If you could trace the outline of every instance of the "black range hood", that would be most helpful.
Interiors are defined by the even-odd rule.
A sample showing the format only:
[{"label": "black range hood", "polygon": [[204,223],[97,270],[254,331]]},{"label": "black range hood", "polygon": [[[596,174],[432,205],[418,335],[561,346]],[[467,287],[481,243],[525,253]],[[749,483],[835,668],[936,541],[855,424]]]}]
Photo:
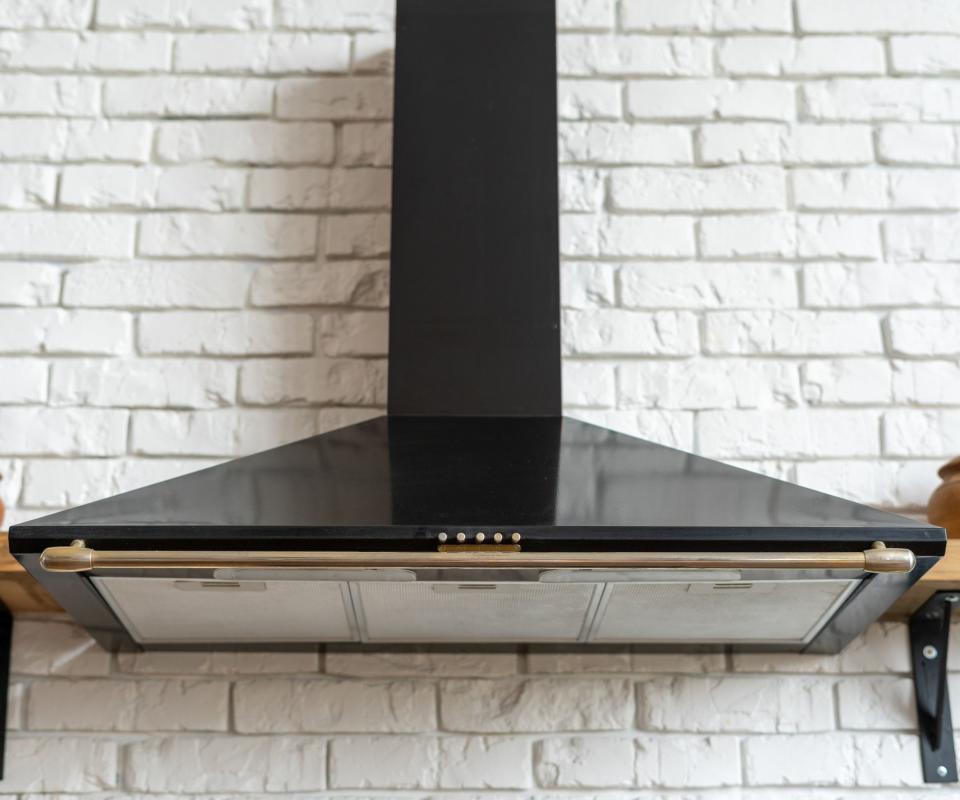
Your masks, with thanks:
[{"label": "black range hood", "polygon": [[300,648],[326,641],[612,644],[675,650],[713,645],[752,650],[836,652],[874,620],[945,553],[944,530],[561,416],[555,10],[553,0],[398,0],[388,415],[14,527],[10,537],[12,553],[104,646],[114,649]]}]

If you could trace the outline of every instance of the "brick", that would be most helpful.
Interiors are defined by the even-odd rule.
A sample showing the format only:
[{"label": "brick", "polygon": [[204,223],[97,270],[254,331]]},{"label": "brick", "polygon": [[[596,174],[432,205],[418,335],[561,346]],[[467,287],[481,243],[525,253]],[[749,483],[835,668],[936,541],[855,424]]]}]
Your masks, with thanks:
[{"label": "brick", "polygon": [[99,27],[141,28],[146,27],[247,29],[268,27],[271,20],[271,3],[267,0],[224,0],[198,5],[188,0],[106,0],[100,0],[97,8],[96,21]]},{"label": "brick", "polygon": [[325,73],[345,72],[349,68],[350,54],[350,38],[341,34],[286,33],[201,33],[178,36],[174,56],[175,70],[183,72],[253,72],[258,74]]},{"label": "brick", "polygon": [[90,160],[144,162],[149,159],[153,127],[150,122],[129,120],[77,119],[67,121],[63,138],[62,157],[67,161],[83,161]]},{"label": "brick", "polygon": [[5,332],[0,344],[0,352],[18,353],[23,352],[39,353],[120,355],[130,351],[133,327],[131,315],[122,312],[85,310],[70,311],[58,309],[38,308],[34,309],[0,309],[0,326]]},{"label": "brick", "polygon": [[879,623],[871,626],[844,649],[839,656],[841,671],[845,673],[865,673],[892,672],[904,674],[911,672],[907,626],[901,624]]},{"label": "brick", "polygon": [[0,452],[12,455],[34,455],[67,456],[77,455],[98,456],[120,455],[125,451],[129,413],[125,410],[81,409],[51,409],[39,407],[0,407]]},{"label": "brick", "polygon": [[562,336],[565,354],[615,355],[692,355],[699,350],[697,319],[689,312],[662,312],[646,313],[615,309],[608,310],[586,311],[567,310],[563,312]]},{"label": "brick", "polygon": [[100,84],[95,78],[68,76],[44,76],[25,74],[0,75],[0,94],[4,99],[4,114],[9,115],[51,115],[65,117],[95,116],[99,113]]},{"label": "brick", "polygon": [[726,662],[723,652],[714,652],[678,654],[644,652],[641,647],[633,652],[631,662],[632,671],[639,673],[695,673],[722,672],[726,671]]},{"label": "brick", "polygon": [[325,671],[330,674],[358,677],[382,677],[491,676],[512,675],[517,672],[517,653],[511,649],[492,651],[473,650],[467,647],[425,645],[377,646],[368,650],[354,646],[326,645]]},{"label": "brick", "polygon": [[894,72],[901,74],[918,74],[937,75],[955,73],[960,69],[960,57],[957,53],[959,40],[955,37],[947,36],[893,36],[890,41],[892,67]]},{"label": "brick", "polygon": [[956,220],[954,216],[934,216],[930,215],[918,216],[905,215],[888,218],[884,223],[884,237],[885,251],[888,258],[893,259],[937,261],[951,261],[960,259],[960,232],[955,224]]},{"label": "brick", "polygon": [[357,33],[353,38],[353,53],[352,57],[353,71],[357,73],[372,73],[389,74],[394,71],[395,34],[390,32],[378,32],[374,33]]},{"label": "brick", "polygon": [[616,170],[612,172],[610,192],[614,210],[640,211],[755,210],[784,208],[786,200],[786,186],[783,171],[774,167],[744,167],[736,166],[710,170],[645,168]]},{"label": "brick", "polygon": [[763,458],[772,456],[794,458],[862,456],[875,456],[880,454],[879,419],[877,413],[860,410],[818,410],[792,409],[788,410],[722,410],[701,412],[698,418],[699,443],[703,453],[711,458]]},{"label": "brick", "polygon": [[19,358],[0,358],[0,374],[4,375],[4,380],[0,384],[0,403],[7,404],[40,403],[45,402],[47,393],[47,377],[48,367],[45,362],[36,360]]},{"label": "brick", "polygon": [[[562,645],[530,645],[527,649],[527,672],[533,674],[540,673],[557,674],[606,673],[623,673],[631,671],[631,654],[628,646],[605,646],[601,648],[589,647],[575,649]],[[599,364],[595,366],[607,366]]]},{"label": "brick", "polygon": [[499,733],[580,730],[617,730],[626,727],[631,713],[630,684],[624,680],[584,679],[574,681],[552,680],[504,680],[445,681],[440,687],[440,717],[443,730],[488,733]]},{"label": "brick", "polygon": [[888,189],[889,183],[887,174],[877,170],[863,169],[843,170],[804,169],[791,171],[791,176],[794,198],[797,208],[818,210],[839,209],[886,209],[890,204]]},{"label": "brick", "polygon": [[279,0],[277,22],[283,27],[310,29],[388,30],[392,28],[394,19],[395,3],[390,0],[332,0],[320,4],[307,0]]},{"label": "brick", "polygon": [[617,369],[618,386],[617,405],[621,408],[713,409],[734,408],[767,408],[792,407],[800,404],[801,392],[796,366],[784,362],[714,359],[683,361],[640,361],[621,364]]},{"label": "brick", "polygon": [[271,82],[255,79],[151,76],[139,77],[110,78],[105,81],[104,94],[104,111],[109,116],[205,116],[209,117],[250,115],[263,116],[271,114],[273,102],[273,88]]},{"label": "brick", "polygon": [[894,311],[889,318],[888,323],[891,346],[894,352],[899,355],[960,355],[960,321],[955,311],[919,310]]},{"label": "brick", "polygon": [[242,207],[246,184],[246,175],[244,171],[191,166],[162,169],[127,166],[84,165],[65,168],[61,182],[60,197],[62,205],[84,207],[180,208],[209,210],[234,209]]},{"label": "brick", "polygon": [[879,258],[882,253],[879,219],[871,217],[830,214],[805,214],[797,216],[797,254],[803,258],[861,258],[872,259]]},{"label": "brick", "polygon": [[352,210],[375,209],[386,209],[390,207],[392,182],[390,170],[367,168],[354,168],[352,169],[334,169],[331,175],[329,194],[330,204],[332,208]]},{"label": "brick", "polygon": [[[873,731],[913,729],[917,725],[912,682],[908,677],[874,676],[869,678],[845,679],[838,684],[838,697],[841,727],[848,730],[864,730]],[[956,680],[952,678],[951,683],[956,684]]]},{"label": "brick", "polygon": [[863,263],[859,264],[826,263],[804,265],[804,305],[822,307],[880,307],[914,305],[960,305],[960,276],[954,264],[909,263],[896,265]]},{"label": "brick", "polygon": [[715,79],[682,79],[678,80],[650,80],[628,83],[627,106],[630,115],[639,119],[656,118],[674,120],[746,119],[791,120],[795,117],[796,106],[793,86],[788,83],[756,80],[738,81]]},{"label": "brick", "polygon": [[141,316],[138,337],[139,351],[149,354],[269,355],[310,353],[312,349],[312,320],[308,315],[296,313],[260,312],[208,312],[172,311],[147,313]]},{"label": "brick", "polygon": [[6,159],[34,159],[49,160],[59,158],[63,151],[67,135],[68,122],[62,119],[24,118],[0,118],[0,156]]},{"label": "brick", "polygon": [[389,251],[390,239],[390,218],[388,214],[364,214],[355,213],[331,217],[327,220],[326,233],[326,255],[341,257],[373,257],[386,255]]},{"label": "brick", "polygon": [[806,32],[838,32],[857,31],[882,33],[921,32],[960,32],[960,10],[948,0],[932,0],[913,6],[905,6],[895,0],[841,0],[835,3],[828,0],[799,0],[797,10],[800,29]]},{"label": "brick", "polygon": [[273,676],[289,673],[316,673],[318,669],[318,656],[316,652],[257,652],[249,651],[235,652],[225,651],[169,652],[155,651],[140,653],[121,653],[117,655],[117,666],[120,672],[133,674],[236,675],[268,674]]},{"label": "brick", "polygon": [[811,361],[801,367],[803,394],[810,405],[866,405],[880,403],[890,403],[892,399],[892,376],[889,361],[875,359],[837,359],[825,361]]},{"label": "brick", "polygon": [[50,620],[24,619],[18,620],[13,629],[10,669],[12,674],[41,676],[58,675],[75,677],[84,676],[94,677],[107,675],[110,670],[111,655],[105,651],[81,628],[69,622]]},{"label": "brick", "polygon": [[234,689],[234,720],[239,733],[328,733],[359,732],[412,733],[434,730],[436,718],[435,694],[432,686],[426,683],[403,681],[361,683],[330,680],[258,680],[237,683]]},{"label": "brick", "polygon": [[696,249],[693,218],[677,216],[656,216],[630,217],[617,215],[604,218],[599,231],[599,237],[591,230],[584,231],[594,242],[598,237],[600,255],[618,257],[642,257],[687,258],[695,255]]},{"label": "brick", "polygon": [[562,365],[563,379],[563,396],[565,405],[569,407],[596,407],[603,408],[613,406],[616,400],[615,375],[613,368],[608,364],[596,362],[574,362],[565,358]]},{"label": "brick", "polygon": [[63,304],[68,307],[209,308],[235,308],[243,306],[255,265],[241,262],[195,261],[156,262],[152,261],[132,261],[128,262],[95,262],[68,268],[64,279]]},{"label": "brick", "polygon": [[560,80],[558,90],[559,120],[591,120],[616,119],[622,116],[621,88],[619,84],[606,80]]},{"label": "brick", "polygon": [[708,39],[683,37],[652,37],[621,35],[605,35],[561,34],[558,40],[558,72],[562,76],[624,75],[679,76],[706,76],[712,73],[712,49]]},{"label": "brick", "polygon": [[689,164],[693,162],[693,152],[690,130],[686,126],[653,124],[648,125],[601,121],[597,122],[562,122],[559,127],[560,163],[599,162],[617,164]]},{"label": "brick", "polygon": [[890,456],[935,458],[940,457],[948,458],[952,452],[960,445],[960,411],[945,410],[903,409],[885,412],[883,421],[884,453]]},{"label": "brick", "polygon": [[393,131],[392,124],[382,123],[356,122],[358,123],[345,123],[341,126],[340,149],[340,161],[345,166],[389,166],[392,161],[392,145]]},{"label": "brick", "polygon": [[942,171],[934,172],[928,169],[917,170],[899,169],[889,174],[890,195],[892,207],[899,209],[928,209],[932,210],[947,209],[953,210],[960,209],[960,178],[950,172]]},{"label": "brick", "polygon": [[283,164],[328,164],[332,162],[334,151],[334,129],[330,123],[279,122],[256,120],[205,120],[186,122],[164,122],[160,124],[157,140],[157,155],[162,161],[173,162],[212,161],[219,163]]},{"label": "brick", "polygon": [[595,262],[574,262],[568,261],[561,265],[561,305],[566,308],[587,308],[607,307],[615,305],[616,293],[616,276],[615,265]]},{"label": "brick", "polygon": [[152,215],[141,222],[139,250],[142,255],[157,256],[186,256],[195,255],[275,258],[310,256],[316,252],[317,224],[315,218],[277,214],[223,214],[215,215],[182,213]]},{"label": "brick", "polygon": [[741,37],[724,40],[718,51],[718,62],[722,69],[730,75],[764,77],[838,75],[882,75],[886,69],[883,45],[880,40],[863,37],[832,37],[806,37],[799,39],[788,37]]},{"label": "brick", "polygon": [[334,403],[352,405],[384,405],[386,401],[386,363],[367,359],[267,359],[247,362],[241,367],[240,384],[240,395],[245,404],[274,406],[278,405]]},{"label": "brick", "polygon": [[166,69],[169,64],[169,38],[163,33],[117,33],[85,32],[81,34],[63,31],[33,31],[24,33],[7,31],[0,33],[0,45],[3,49],[0,60],[7,69],[69,71],[143,72]]},{"label": "brick", "polygon": [[589,168],[562,168],[560,174],[560,206],[562,212],[593,212],[601,210],[604,202],[605,186],[605,177],[601,171]]},{"label": "brick", "polygon": [[261,265],[254,274],[251,289],[251,303],[255,306],[296,306],[321,305],[384,308],[388,303],[389,264],[384,261],[338,261],[319,265],[312,263],[285,263]]},{"label": "brick", "polygon": [[667,738],[643,737],[637,740],[636,763],[636,784],[640,786],[675,787],[690,788],[739,785],[741,781],[740,755],[737,738],[713,736],[700,737],[690,736],[671,736]]},{"label": "brick", "polygon": [[686,411],[662,410],[628,410],[578,409],[572,416],[585,422],[632,436],[648,440],[674,448],[690,451],[694,449],[694,413]]},{"label": "brick", "polygon": [[302,209],[322,209],[330,206],[330,170],[325,169],[300,167],[282,169],[278,168],[254,170],[251,174],[250,183],[250,207],[254,209],[285,210]]},{"label": "brick", "polygon": [[331,357],[346,356],[386,356],[388,348],[388,315],[381,311],[357,311],[351,312],[324,313],[319,320],[319,349],[326,355]]},{"label": "brick", "polygon": [[11,305],[30,306],[55,304],[60,294],[61,269],[55,265],[25,262],[19,261],[0,263],[0,297],[3,305]]},{"label": "brick", "polygon": [[613,27],[615,15],[615,0],[560,0],[557,4],[557,23],[559,29],[605,29]]},{"label": "brick", "polygon": [[331,77],[322,81],[294,78],[280,81],[277,87],[277,117],[290,119],[351,120],[386,119],[390,117],[393,103],[392,85],[382,77]]},{"label": "brick", "polygon": [[797,464],[795,482],[812,489],[859,502],[880,504],[886,506],[900,507],[904,505],[898,490],[899,468],[896,462],[871,460],[867,461],[850,459],[815,462],[802,462]]},{"label": "brick", "polygon": [[706,320],[706,349],[711,354],[842,355],[866,355],[883,353],[883,348],[879,320],[873,314],[861,312],[824,312],[781,310],[768,311],[709,311]]},{"label": "brick", "polygon": [[638,682],[638,726],[647,731],[716,732],[795,732],[828,731],[834,729],[833,683],[827,680],[805,677],[748,678],[737,676],[671,676],[646,680]]},{"label": "brick", "polygon": [[952,165],[958,163],[960,150],[953,126],[913,124],[891,124],[880,125],[878,139],[878,153],[881,160],[890,163],[939,165]]},{"label": "brick", "polygon": [[[115,788],[118,760],[118,743],[93,738],[27,737],[9,737],[6,746],[7,763],[4,774],[4,790],[11,792],[92,792]],[[77,764],[83,764],[82,769],[77,769]]]},{"label": "brick", "polygon": [[699,244],[702,255],[708,258],[751,258],[793,257],[797,250],[797,220],[793,214],[751,214],[747,215],[726,215],[718,217],[703,217],[699,223]]},{"label": "brick", "polygon": [[922,778],[919,763],[915,756],[917,744],[916,737],[862,733],[855,736],[848,734],[806,734],[789,739],[791,758],[785,760],[782,755],[786,740],[782,737],[758,737],[745,740],[744,758],[746,779],[749,785],[780,786],[800,785],[827,786],[845,786],[922,785]]},{"label": "brick", "polygon": [[[128,747],[124,773],[124,783],[130,789],[141,792],[284,792],[322,790],[326,787],[325,764],[325,741],[318,739],[295,737],[201,737],[182,736],[173,738],[152,737],[131,743]],[[178,764],[178,769],[170,770],[170,764]]]},{"label": "brick", "polygon": [[455,789],[518,789],[530,786],[532,782],[529,749],[529,743],[523,740],[501,737],[445,737],[439,740],[438,765],[438,783],[442,788]]},{"label": "brick", "polygon": [[31,0],[7,0],[0,9],[0,27],[17,29],[38,28],[52,28],[81,29],[87,27],[92,16],[93,0],[55,0],[39,4]]},{"label": "brick", "polygon": [[[592,214],[568,214],[561,214],[560,223],[560,252],[562,256],[574,257],[595,256],[599,254],[598,238],[600,229],[600,217]],[[619,241],[630,242],[629,235],[629,227],[621,222],[613,233],[613,237]],[[628,245],[622,244],[618,246],[636,247],[636,239]],[[690,230],[689,222],[686,227],[688,234]],[[636,224],[636,220],[631,220],[630,223]]]},{"label": "brick", "polygon": [[85,681],[81,682],[61,681],[33,684],[27,709],[27,721],[31,730],[69,731],[74,730],[117,731],[222,731],[227,729],[228,684],[205,681]]},{"label": "brick", "polygon": [[920,79],[841,79],[819,82],[807,82],[801,89],[803,102],[808,116],[815,119],[833,120],[908,121],[955,121],[960,119],[960,81],[942,80],[934,86]]},{"label": "brick", "polygon": [[572,737],[563,739],[548,739],[537,742],[535,746],[535,772],[539,786],[550,789],[587,788],[633,788],[635,776],[634,762],[635,744],[632,739],[607,737]]},{"label": "brick", "polygon": [[389,788],[393,790],[434,788],[438,781],[438,764],[440,740],[433,738],[418,738],[398,736],[385,737],[356,737],[335,739],[331,742],[329,756],[330,788],[370,789]]},{"label": "brick", "polygon": [[898,404],[911,405],[915,404],[930,405],[953,405],[960,389],[960,361],[894,361],[892,365],[892,380],[893,398]]},{"label": "brick", "polygon": [[57,172],[55,168],[36,165],[0,165],[0,208],[35,208],[53,205],[56,190]]},{"label": "brick", "polygon": [[26,463],[24,473],[22,503],[32,508],[61,508],[91,502],[107,496],[135,489],[211,466],[217,462],[203,459],[105,459],[72,458],[68,459],[36,459]]},{"label": "brick", "polygon": [[75,214],[39,211],[0,213],[0,227],[3,231],[3,238],[0,244],[0,252],[19,255],[76,258],[124,258],[132,253],[136,222],[132,217],[114,214]]},{"label": "brick", "polygon": [[134,411],[131,430],[131,448],[136,454],[152,455],[238,456],[264,450],[284,443],[306,438],[316,433],[316,417],[310,410],[225,409],[212,411]]},{"label": "brick", "polygon": [[657,31],[687,30],[701,32],[788,32],[792,31],[791,7],[788,0],[682,0],[666,4],[649,3],[645,0],[625,0],[623,11],[624,28]]},{"label": "brick", "polygon": [[728,308],[795,307],[798,303],[796,273],[791,266],[780,264],[675,264],[665,268],[663,264],[638,264],[622,265],[617,273],[619,281],[621,304],[628,308]]},{"label": "brick", "polygon": [[233,364],[218,361],[173,359],[101,360],[70,359],[57,361],[52,364],[50,398],[52,405],[75,405],[101,407],[122,406],[145,407],[215,408],[232,404],[234,400],[237,370]]}]

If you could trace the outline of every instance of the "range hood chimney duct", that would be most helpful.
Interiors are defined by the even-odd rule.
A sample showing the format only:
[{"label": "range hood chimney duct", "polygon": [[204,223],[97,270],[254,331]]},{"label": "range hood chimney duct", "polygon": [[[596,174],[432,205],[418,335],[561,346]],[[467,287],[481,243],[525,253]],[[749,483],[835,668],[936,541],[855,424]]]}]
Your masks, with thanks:
[{"label": "range hood chimney duct", "polygon": [[555,0],[398,0],[397,20],[390,326],[389,410],[391,416],[560,416],[561,410],[556,35]]}]

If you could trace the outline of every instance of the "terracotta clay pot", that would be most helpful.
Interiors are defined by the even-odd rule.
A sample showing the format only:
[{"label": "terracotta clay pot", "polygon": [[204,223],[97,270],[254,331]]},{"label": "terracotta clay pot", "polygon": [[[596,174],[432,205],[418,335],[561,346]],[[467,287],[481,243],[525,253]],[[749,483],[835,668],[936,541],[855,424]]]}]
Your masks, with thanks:
[{"label": "terracotta clay pot", "polygon": [[933,493],[930,499],[928,509],[928,518],[931,523],[946,528],[950,538],[960,538],[960,456],[941,467],[938,473],[943,482]]}]

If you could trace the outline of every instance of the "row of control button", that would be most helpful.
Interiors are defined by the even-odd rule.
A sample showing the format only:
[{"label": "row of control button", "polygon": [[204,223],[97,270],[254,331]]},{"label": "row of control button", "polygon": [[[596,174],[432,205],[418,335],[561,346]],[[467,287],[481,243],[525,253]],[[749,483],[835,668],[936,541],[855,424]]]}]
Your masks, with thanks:
[{"label": "row of control button", "polygon": [[[504,541],[504,534],[501,532],[495,532],[492,536],[493,542],[498,544]],[[476,534],[474,538],[477,543],[484,543],[488,536],[482,531]],[[456,533],[455,538],[458,543],[464,543],[468,537],[463,531]],[[521,539],[520,532],[513,532],[510,536],[511,543],[519,543]],[[438,535],[439,542],[443,543],[447,541],[449,537],[447,532],[440,532]]]}]

